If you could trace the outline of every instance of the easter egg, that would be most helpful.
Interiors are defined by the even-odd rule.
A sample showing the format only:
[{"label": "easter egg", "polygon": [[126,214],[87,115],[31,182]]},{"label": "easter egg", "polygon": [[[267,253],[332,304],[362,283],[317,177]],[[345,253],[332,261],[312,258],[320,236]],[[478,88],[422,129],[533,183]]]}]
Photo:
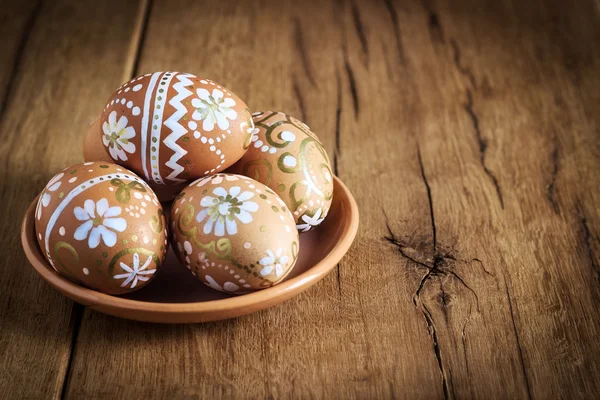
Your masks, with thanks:
[{"label": "easter egg", "polygon": [[297,259],[299,244],[298,233],[294,226],[294,219],[283,201],[268,187],[247,177],[230,174],[219,174],[202,178],[190,184],[175,200],[171,209],[171,241],[178,258],[200,281],[217,290],[238,294],[269,287],[282,281],[291,270]]},{"label": "easter egg", "polygon": [[107,102],[102,114],[98,133],[111,158],[117,163],[130,169],[149,182],[162,185],[174,185],[223,170],[241,158],[248,146],[254,128],[251,115],[245,103],[232,92],[214,81],[197,77],[191,74],[175,72],[157,72],[137,77],[119,87]]},{"label": "easter egg", "polygon": [[268,186],[280,196],[293,214],[298,231],[305,232],[320,224],[328,214],[333,196],[333,174],[329,158],[320,141],[307,125],[293,117],[280,112],[267,111],[252,113],[255,127],[250,147],[244,156],[228,172],[246,175]]},{"label": "easter egg", "polygon": [[115,164],[100,162],[87,162],[66,168],[51,179],[39,197],[35,214],[35,228],[39,245],[47,260],[58,273],[82,285],[108,294],[123,294],[140,288],[148,284],[163,261],[168,246],[166,220],[161,206],[155,194],[142,179],[130,171]]}]

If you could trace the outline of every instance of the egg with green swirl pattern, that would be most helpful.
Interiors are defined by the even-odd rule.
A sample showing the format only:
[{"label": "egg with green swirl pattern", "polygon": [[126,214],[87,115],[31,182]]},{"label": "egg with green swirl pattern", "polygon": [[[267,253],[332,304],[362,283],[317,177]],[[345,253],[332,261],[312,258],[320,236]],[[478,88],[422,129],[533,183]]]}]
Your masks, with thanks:
[{"label": "egg with green swirl pattern", "polygon": [[245,176],[230,174],[219,174],[194,181],[178,195],[171,208],[171,229],[172,245],[179,260],[202,282],[214,289],[228,293],[241,294],[270,287],[282,281],[292,269],[297,259],[299,247],[298,233],[294,226],[294,219],[282,200],[270,188]]},{"label": "egg with green swirl pattern", "polygon": [[311,131],[307,125],[295,118],[281,112],[265,111],[252,113],[255,127],[249,148],[243,157],[229,171],[247,176],[268,186],[280,196],[292,213],[295,220],[297,229],[301,232],[309,231],[322,222],[329,212],[333,195],[333,175],[330,160],[318,137]]}]

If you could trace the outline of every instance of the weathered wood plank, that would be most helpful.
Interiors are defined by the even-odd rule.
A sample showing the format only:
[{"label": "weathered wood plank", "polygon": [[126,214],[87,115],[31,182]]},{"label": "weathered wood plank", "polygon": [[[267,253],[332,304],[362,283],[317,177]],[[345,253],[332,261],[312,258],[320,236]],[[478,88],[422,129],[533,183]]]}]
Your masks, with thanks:
[{"label": "weathered wood plank", "polygon": [[[561,65],[562,57],[551,56],[557,41],[567,33],[578,40],[580,53],[571,57],[578,61],[598,52],[590,44],[598,34],[593,23],[586,23],[584,15],[594,16],[593,10],[575,9],[576,16],[562,14],[560,6],[533,5],[531,10],[519,9],[518,5],[499,5],[478,11],[481,3],[442,5],[439,10],[429,9],[419,19],[429,22],[429,30],[408,31],[410,41],[404,46],[408,62],[416,67],[410,76],[418,89],[421,126],[417,129],[423,176],[429,178],[431,213],[436,229],[425,241],[429,248],[438,248],[438,258],[422,254],[437,271],[425,277],[419,298],[433,338],[450,397],[496,394],[500,397],[528,396],[545,397],[575,393],[589,396],[600,391],[594,380],[586,379],[597,370],[597,349],[591,338],[598,332],[597,282],[591,269],[581,277],[580,267],[569,266],[590,264],[589,254],[580,250],[593,235],[588,233],[582,241],[579,212],[569,221],[553,196],[560,190],[567,202],[576,201],[596,218],[597,175],[597,148],[573,147],[565,152],[580,152],[582,164],[570,164],[573,175],[588,173],[558,185],[557,147],[571,140],[575,130],[579,137],[575,141],[594,143],[594,118],[581,118],[582,109],[597,109],[597,103],[584,104],[574,96],[568,99],[568,111],[555,104],[556,98],[578,89]],[[408,232],[407,237],[414,239],[414,220],[407,219],[396,232]],[[575,358],[556,363],[556,348]],[[599,60],[588,59],[580,74],[593,69]],[[553,296],[555,310],[550,311],[543,304]],[[547,21],[532,21],[530,17],[541,13]],[[465,310],[471,296],[479,306]],[[572,43],[559,51],[571,51],[578,46]],[[405,253],[414,246],[399,242]],[[554,29],[560,29],[558,36],[548,40]],[[399,24],[410,30],[408,21]],[[539,61],[540,54],[551,59]]]},{"label": "weathered wood plank", "polygon": [[[581,220],[591,221],[592,232],[598,232],[598,185],[600,177],[596,127],[598,115],[585,110],[598,110],[599,102],[585,101],[581,93],[597,92],[597,77],[592,73],[600,63],[598,17],[593,3],[582,3],[566,11],[560,2],[494,3],[482,10],[474,3],[459,6],[451,3],[440,6],[440,21],[450,42],[462,87],[463,124],[470,125],[481,167],[488,179],[488,187],[502,195],[505,206],[490,213],[491,235],[481,235],[482,227],[472,231],[479,237],[472,242],[487,250],[495,248],[497,255],[484,261],[503,277],[497,281],[506,293],[500,304],[507,305],[522,368],[521,379],[527,386],[527,395],[541,398],[576,395],[590,397],[600,392],[597,379],[590,379],[598,369],[598,349],[593,340],[600,330],[600,316],[597,308],[600,285],[590,262]],[[589,79],[589,85],[581,85],[577,77]],[[450,191],[441,193],[441,198],[453,196]],[[488,201],[493,204],[493,192],[488,191]],[[471,10],[468,18],[462,18],[465,9]],[[457,16],[456,20],[445,19],[444,15]],[[440,166],[440,175],[448,170],[446,166]],[[460,130],[467,138],[469,129]]]},{"label": "weathered wood plank", "polygon": [[79,1],[59,1],[30,6],[27,16],[27,2],[15,2],[2,10],[6,23],[1,24],[3,57],[0,69],[0,79],[5,89],[0,122],[0,198],[5,214],[0,222],[0,247],[5,249],[0,277],[0,381],[3,398],[60,398],[68,366],[72,344],[81,310],[42,281],[28,264],[20,248],[19,233],[21,218],[29,204],[53,174],[67,165],[82,161],[81,146],[83,134],[88,123],[123,76],[123,69],[132,68],[124,64],[138,9],[135,3]]}]

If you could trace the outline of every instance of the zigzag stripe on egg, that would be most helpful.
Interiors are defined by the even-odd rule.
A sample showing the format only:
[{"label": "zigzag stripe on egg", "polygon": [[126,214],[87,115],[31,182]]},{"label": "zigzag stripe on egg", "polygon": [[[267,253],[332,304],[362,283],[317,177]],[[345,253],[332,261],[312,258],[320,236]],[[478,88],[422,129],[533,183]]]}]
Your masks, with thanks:
[{"label": "zigzag stripe on egg", "polygon": [[137,77],[122,85],[109,99],[101,117],[99,129],[103,144],[113,160],[141,175],[148,181],[156,185],[177,185],[227,168],[242,157],[250,141],[254,125],[246,104],[232,92],[216,82],[186,73],[172,72],[158,72]]}]

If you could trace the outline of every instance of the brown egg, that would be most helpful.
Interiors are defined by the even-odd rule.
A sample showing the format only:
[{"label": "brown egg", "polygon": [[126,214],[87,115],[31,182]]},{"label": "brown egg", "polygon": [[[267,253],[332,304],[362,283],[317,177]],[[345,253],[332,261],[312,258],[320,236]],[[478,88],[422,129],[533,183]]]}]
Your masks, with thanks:
[{"label": "brown egg", "polygon": [[191,184],[178,196],[171,208],[172,245],[180,261],[208,286],[221,291],[238,294],[271,286],[279,282],[290,272],[296,261],[299,247],[298,233],[294,226],[294,219],[282,200],[270,189],[262,184],[244,176],[228,174],[218,174],[214,176],[199,179]]},{"label": "brown egg", "polygon": [[113,160],[137,173],[148,182],[164,185],[174,185],[223,170],[241,158],[249,143],[254,126],[246,104],[229,90],[213,81],[185,73],[171,72],[158,72],[137,77],[118,88],[104,108],[98,133]]},{"label": "brown egg", "polygon": [[268,186],[278,194],[292,212],[299,231],[305,232],[320,224],[328,214],[333,196],[333,177],[331,165],[327,154],[317,136],[302,122],[281,112],[265,111],[252,114],[256,128],[252,140],[251,146],[241,160],[228,171],[248,176]]},{"label": "brown egg", "polygon": [[149,282],[164,259],[167,247],[167,233],[165,216],[156,196],[147,184],[139,177],[126,169],[112,163],[86,162],[65,169],[51,179],[42,193],[37,204],[35,226],[39,245],[49,262],[58,273],[78,283],[102,292],[113,294],[122,294],[141,288]]},{"label": "brown egg", "polygon": [[96,118],[89,126],[84,136],[83,147],[84,161],[87,162],[94,161],[113,162],[102,142],[102,138],[98,133],[100,129],[100,118]]}]

